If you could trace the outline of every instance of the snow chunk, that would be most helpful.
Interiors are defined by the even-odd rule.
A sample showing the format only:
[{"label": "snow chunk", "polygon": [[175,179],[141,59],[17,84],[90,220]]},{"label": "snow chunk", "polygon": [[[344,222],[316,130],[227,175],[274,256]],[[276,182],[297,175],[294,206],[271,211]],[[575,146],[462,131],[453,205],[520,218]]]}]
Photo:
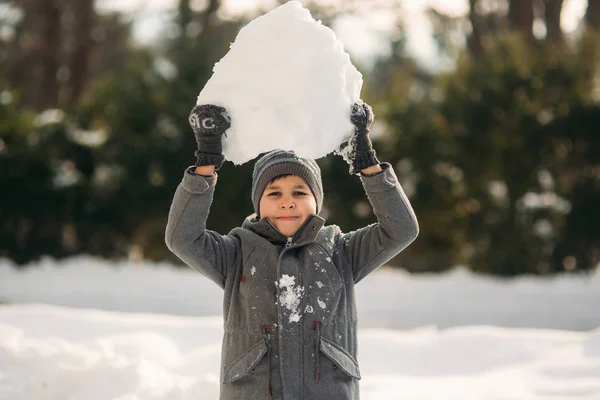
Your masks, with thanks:
[{"label": "snow chunk", "polygon": [[319,288],[321,288],[325,285],[320,281],[317,281],[316,283]]},{"label": "snow chunk", "polygon": [[279,301],[280,305],[290,311],[289,322],[299,322],[300,318],[300,313],[298,309],[304,291],[304,287],[297,287],[295,284],[295,277],[284,274],[279,281],[278,285],[281,290]]},{"label": "snow chunk", "polygon": [[250,273],[252,274],[250,275],[254,275],[256,271],[256,267],[254,265],[251,269]]},{"label": "snow chunk", "polygon": [[317,302],[320,308],[325,309],[326,309],[326,303],[324,302],[318,297],[317,300]]},{"label": "snow chunk", "polygon": [[340,147],[333,152],[338,155],[339,155],[343,158],[346,163],[352,166],[355,154],[354,150],[355,146],[355,142],[354,137],[352,137],[345,141],[344,141]]},{"label": "snow chunk", "polygon": [[279,283],[279,287],[282,288],[289,288],[294,286],[295,284],[295,278],[294,276],[290,276],[286,274],[284,274],[280,280]]},{"label": "snow chunk", "polygon": [[300,157],[317,158],[323,157],[337,149],[342,143],[352,136],[353,128],[350,119],[351,105],[359,99],[362,86],[362,75],[352,64],[349,56],[332,30],[313,18],[308,10],[298,1],[290,1],[266,14],[253,20],[240,31],[229,51],[213,68],[213,75],[199,94],[197,104],[211,103],[226,107],[231,118],[231,126],[223,139],[223,151],[225,158],[236,164],[242,164],[267,151],[274,149],[294,150]]}]

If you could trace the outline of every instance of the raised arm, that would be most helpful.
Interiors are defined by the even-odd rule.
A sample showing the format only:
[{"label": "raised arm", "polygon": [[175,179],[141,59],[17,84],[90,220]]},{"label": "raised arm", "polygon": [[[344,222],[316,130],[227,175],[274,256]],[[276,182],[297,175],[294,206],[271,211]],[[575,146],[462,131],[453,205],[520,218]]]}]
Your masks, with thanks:
[{"label": "raised arm", "polygon": [[359,281],[399,253],[417,238],[419,229],[417,220],[409,201],[401,187],[393,170],[388,163],[380,163],[372,146],[369,129],[374,117],[371,107],[360,101],[352,106],[351,119],[356,128],[353,137],[342,145],[339,152],[350,165],[350,174],[360,174],[363,186],[377,218],[377,223],[344,235],[340,238],[338,245],[346,256],[352,270],[355,283]]},{"label": "raised arm", "polygon": [[229,118],[223,108],[210,105],[194,106],[189,120],[196,137],[198,147],[196,152],[197,160],[196,165],[187,169],[181,182],[177,189],[170,209],[165,236],[166,246],[185,263],[223,287],[230,267],[234,265],[240,244],[234,237],[221,235],[206,229],[206,222],[212,201],[217,178],[215,170],[219,168],[223,161],[221,138],[223,134],[229,127]]},{"label": "raised arm", "polygon": [[366,276],[384,264],[407,247],[418,236],[419,228],[417,220],[409,201],[401,187],[390,164],[381,163],[382,171],[373,175],[360,175],[363,186],[377,218],[377,223],[343,235],[339,243],[352,269],[355,283],[361,280]]}]

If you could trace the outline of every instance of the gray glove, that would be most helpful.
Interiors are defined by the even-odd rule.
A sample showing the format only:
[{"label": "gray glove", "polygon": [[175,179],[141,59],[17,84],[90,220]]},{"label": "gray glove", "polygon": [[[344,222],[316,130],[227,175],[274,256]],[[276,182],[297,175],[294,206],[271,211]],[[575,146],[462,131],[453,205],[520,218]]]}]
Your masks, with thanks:
[{"label": "gray glove", "polygon": [[350,174],[357,174],[362,170],[380,163],[376,156],[376,154],[372,147],[369,128],[374,119],[374,115],[370,106],[361,100],[352,105],[351,114],[350,118],[355,127],[354,134],[351,138],[345,141],[340,147],[337,152],[343,156],[350,166]]},{"label": "gray glove", "polygon": [[226,108],[208,104],[203,105],[196,105],[191,111],[189,118],[189,123],[193,130],[196,138],[197,148],[195,154],[197,158],[196,166],[214,165],[217,171],[222,165],[224,158],[222,151],[222,137],[225,132],[231,125],[230,118],[225,109]]}]

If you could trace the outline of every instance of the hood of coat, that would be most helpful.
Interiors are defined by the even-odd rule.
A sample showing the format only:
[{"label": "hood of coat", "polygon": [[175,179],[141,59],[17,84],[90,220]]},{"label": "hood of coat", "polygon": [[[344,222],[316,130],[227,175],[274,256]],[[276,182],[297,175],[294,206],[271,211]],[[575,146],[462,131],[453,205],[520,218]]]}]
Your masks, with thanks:
[{"label": "hood of coat", "polygon": [[[256,214],[252,214],[243,221],[242,228],[247,229],[259,235],[275,245],[285,245],[289,239],[278,231],[266,218],[260,219],[257,218]],[[294,235],[292,239],[292,244],[305,244],[314,241],[318,233],[325,223],[325,219],[312,213]]]}]

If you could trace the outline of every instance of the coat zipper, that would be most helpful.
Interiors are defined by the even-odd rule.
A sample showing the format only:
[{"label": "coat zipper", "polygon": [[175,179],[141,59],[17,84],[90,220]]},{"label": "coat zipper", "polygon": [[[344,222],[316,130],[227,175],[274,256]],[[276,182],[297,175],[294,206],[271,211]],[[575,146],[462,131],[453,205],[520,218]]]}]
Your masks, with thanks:
[{"label": "coat zipper", "polygon": [[267,348],[267,392],[270,398],[273,396],[271,384],[272,350],[272,326],[268,325],[263,325],[262,330],[261,328]]},{"label": "coat zipper", "polygon": [[320,380],[320,368],[319,361],[320,345],[321,325],[322,325],[320,321],[313,321],[312,324],[312,328],[316,331],[315,340],[315,370],[316,372],[315,377],[315,381],[318,383]]},{"label": "coat zipper", "polygon": [[288,236],[287,241],[285,245],[286,248],[290,247],[292,244],[293,237],[289,237]]}]

